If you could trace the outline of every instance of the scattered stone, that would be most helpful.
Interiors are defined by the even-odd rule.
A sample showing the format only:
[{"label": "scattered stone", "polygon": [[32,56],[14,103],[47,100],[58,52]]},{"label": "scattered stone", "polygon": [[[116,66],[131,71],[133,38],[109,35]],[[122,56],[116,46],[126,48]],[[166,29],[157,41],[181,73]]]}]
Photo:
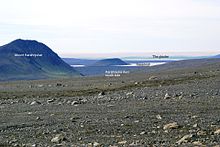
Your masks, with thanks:
[{"label": "scattered stone", "polygon": [[164,99],[170,99],[171,97],[167,92],[164,97]]},{"label": "scattered stone", "polygon": [[198,126],[198,124],[194,124],[193,127],[193,128],[197,128]]},{"label": "scattered stone", "polygon": [[114,105],[107,105],[107,107],[114,107]]},{"label": "scattered stone", "polygon": [[79,101],[82,103],[86,103],[87,101],[87,99],[83,99]]},{"label": "scattered stone", "polygon": [[156,134],[156,131],[154,130],[150,133]]},{"label": "scattered stone", "polygon": [[26,143],[28,144],[23,144],[20,146],[25,147],[37,147],[37,145],[36,144]]},{"label": "scattered stone", "polygon": [[140,121],[139,120],[135,120],[134,123],[139,123]]},{"label": "scattered stone", "polygon": [[202,131],[198,131],[197,134],[199,136],[203,136],[207,135],[206,132],[201,130]]},{"label": "scattered stone", "polygon": [[65,145],[63,144],[57,144],[55,145],[51,146],[53,147],[63,147]]},{"label": "scattered stone", "polygon": [[148,78],[150,79],[148,80],[153,80],[158,78],[156,76],[152,76]]},{"label": "scattered stone", "polygon": [[220,129],[217,129],[214,133],[214,134],[219,135],[220,135]]},{"label": "scattered stone", "polygon": [[131,115],[127,115],[123,118],[133,118],[135,116]]},{"label": "scattered stone", "polygon": [[165,125],[164,125],[163,129],[165,130],[172,129],[176,129],[180,126],[176,123],[178,122],[172,122],[174,123],[169,123]]},{"label": "scattered stone", "polygon": [[118,144],[126,144],[128,142],[126,141],[122,141],[118,142]]},{"label": "scattered stone", "polygon": [[47,102],[48,104],[54,102],[56,100],[54,99],[51,99],[47,100]]},{"label": "scattered stone", "polygon": [[93,145],[93,147],[97,147],[102,145],[101,144],[97,142],[94,142]]},{"label": "scattered stone", "polygon": [[129,92],[125,95],[130,96],[128,95],[133,95],[135,93],[131,92]]},{"label": "scattered stone", "polygon": [[65,103],[70,104],[71,104],[71,101],[69,100]]},{"label": "scattered stone", "polygon": [[138,82],[133,83],[136,85],[137,85],[140,83]]},{"label": "scattered stone", "polygon": [[143,132],[140,133],[140,135],[143,135],[147,133],[143,131]]},{"label": "scattered stone", "polygon": [[198,94],[197,93],[194,93],[190,94],[191,99],[192,98],[195,98]]},{"label": "scattered stone", "polygon": [[178,144],[186,143],[191,139],[193,135],[191,133],[190,135],[186,135],[182,137],[179,141],[175,142]]},{"label": "scattered stone", "polygon": [[42,104],[38,101],[34,101],[29,104],[31,105],[35,105]]},{"label": "scattered stone", "polygon": [[37,117],[36,120],[40,120],[40,117]]},{"label": "scattered stone", "polygon": [[39,88],[41,88],[45,85],[42,84],[37,85]]},{"label": "scattered stone", "polygon": [[51,142],[54,143],[60,143],[65,140],[66,140],[63,134],[57,134],[53,139],[52,137]]},{"label": "scattered stone", "polygon": [[59,87],[63,85],[61,83],[57,83],[56,86]]},{"label": "scattered stone", "polygon": [[105,92],[103,91],[101,92],[97,95],[101,96],[105,95]]},{"label": "scattered stone", "polygon": [[193,144],[194,145],[201,147],[205,146],[204,147],[206,146],[204,145],[200,142],[198,141],[194,141]]},{"label": "scattered stone", "polygon": [[17,142],[19,140],[14,139],[10,141],[9,140],[9,144],[12,144]]},{"label": "scattered stone", "polygon": [[181,92],[177,94],[174,94],[174,98],[175,97],[179,99],[182,99],[183,97],[183,92]]},{"label": "scattered stone", "polygon": [[92,143],[88,143],[87,146],[88,147],[93,147],[93,144]]},{"label": "scattered stone", "polygon": [[78,117],[72,117],[69,119],[73,122],[76,122],[77,119],[81,119]]},{"label": "scattered stone", "polygon": [[19,147],[19,144],[15,143],[17,144],[12,145],[15,147]]},{"label": "scattered stone", "polygon": [[156,114],[156,118],[160,120],[163,118],[158,114],[157,116]]},{"label": "scattered stone", "polygon": [[146,96],[145,96],[141,99],[146,100],[149,98]]},{"label": "scattered stone", "polygon": [[80,103],[78,101],[74,101],[70,104],[73,105],[78,105]]},{"label": "scattered stone", "polygon": [[197,115],[193,115],[191,118],[194,119],[199,117]]},{"label": "scattered stone", "polygon": [[182,99],[183,97],[183,95],[181,95],[177,98]]}]

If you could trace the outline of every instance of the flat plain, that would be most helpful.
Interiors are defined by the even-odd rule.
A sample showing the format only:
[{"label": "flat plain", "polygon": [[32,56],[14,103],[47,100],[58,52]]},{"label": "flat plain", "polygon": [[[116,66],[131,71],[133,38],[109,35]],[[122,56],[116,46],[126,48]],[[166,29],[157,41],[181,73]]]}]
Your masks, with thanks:
[{"label": "flat plain", "polygon": [[[141,71],[136,73],[123,75],[119,77],[84,77],[68,79],[21,81],[0,82],[0,146],[208,146],[216,146],[220,145],[220,60],[213,59],[205,64],[191,61],[190,66],[188,66],[189,62],[185,61],[180,62],[158,67],[147,72]],[[178,68],[181,64],[182,68]]]}]

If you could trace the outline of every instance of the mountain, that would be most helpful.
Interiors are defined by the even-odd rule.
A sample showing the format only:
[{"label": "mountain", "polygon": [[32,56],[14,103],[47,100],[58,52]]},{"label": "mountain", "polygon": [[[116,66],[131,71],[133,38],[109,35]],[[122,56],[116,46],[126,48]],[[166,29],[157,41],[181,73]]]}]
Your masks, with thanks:
[{"label": "mountain", "polygon": [[220,54],[213,57],[214,58],[220,58]]},{"label": "mountain", "polygon": [[87,66],[95,63],[96,62],[98,61],[94,59],[84,59],[70,58],[63,58],[61,59],[70,65],[83,65]]},{"label": "mountain", "polygon": [[127,65],[129,64],[125,62],[118,58],[113,58],[109,59],[106,59],[100,60],[91,65],[94,66],[107,66],[122,65]]},{"label": "mountain", "polygon": [[42,43],[32,40],[25,40],[20,39],[13,41],[10,43],[0,47],[0,80],[15,80],[38,79],[52,78],[61,77],[66,77],[79,76],[80,74],[74,69],[69,65],[62,60],[57,54],[52,51],[49,47]]}]

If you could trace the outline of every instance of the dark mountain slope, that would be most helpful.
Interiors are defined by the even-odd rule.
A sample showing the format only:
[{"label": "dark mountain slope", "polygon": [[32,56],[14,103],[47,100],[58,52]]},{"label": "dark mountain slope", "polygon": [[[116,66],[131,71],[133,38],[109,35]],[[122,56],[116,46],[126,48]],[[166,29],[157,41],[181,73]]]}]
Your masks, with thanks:
[{"label": "dark mountain slope", "polygon": [[28,40],[23,40],[19,39],[0,47],[0,80],[13,80],[22,79],[20,80],[27,79],[38,79],[47,78],[60,77],[79,76],[80,74],[70,66],[66,63],[55,53],[48,47],[42,43],[36,42],[38,41]]}]

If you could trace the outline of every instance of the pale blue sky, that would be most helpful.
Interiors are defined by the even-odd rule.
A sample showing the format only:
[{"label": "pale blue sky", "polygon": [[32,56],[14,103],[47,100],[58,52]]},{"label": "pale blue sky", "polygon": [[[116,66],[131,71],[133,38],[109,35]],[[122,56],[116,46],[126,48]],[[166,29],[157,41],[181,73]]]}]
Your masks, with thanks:
[{"label": "pale blue sky", "polygon": [[37,40],[46,44],[63,57],[80,57],[100,54],[105,56],[110,55],[117,55],[124,56],[150,54],[154,53],[161,54],[185,54],[182,52],[192,52],[187,54],[200,55],[220,53],[220,0],[8,0],[3,2],[2,0],[0,6],[0,46],[18,38]]}]

